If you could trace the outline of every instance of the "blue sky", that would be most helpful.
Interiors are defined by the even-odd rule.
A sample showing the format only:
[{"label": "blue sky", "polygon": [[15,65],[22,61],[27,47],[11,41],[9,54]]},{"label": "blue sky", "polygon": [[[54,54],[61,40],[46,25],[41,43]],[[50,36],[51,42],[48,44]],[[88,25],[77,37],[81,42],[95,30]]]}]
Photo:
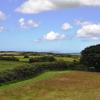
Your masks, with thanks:
[{"label": "blue sky", "polygon": [[75,0],[75,2],[71,2],[74,0],[64,0],[60,1],[60,4],[57,0],[51,1],[53,0],[37,0],[38,2],[34,0],[4,0],[0,1],[0,50],[21,51],[38,51],[67,52],[79,52],[86,47],[91,45],[98,44],[100,43],[100,2],[99,0],[95,0],[92,4],[92,0],[85,0],[85,2],[82,2],[83,0],[79,4],[77,3],[76,5],[76,1],[80,1],[81,0]]}]

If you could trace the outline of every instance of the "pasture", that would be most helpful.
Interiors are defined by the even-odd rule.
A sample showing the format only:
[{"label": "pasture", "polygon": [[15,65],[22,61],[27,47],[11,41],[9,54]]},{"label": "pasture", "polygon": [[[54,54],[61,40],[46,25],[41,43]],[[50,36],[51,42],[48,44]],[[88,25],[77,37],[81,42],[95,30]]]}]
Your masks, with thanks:
[{"label": "pasture", "polygon": [[[47,53],[41,53],[27,52],[13,52],[9,51],[11,52],[0,52],[0,56],[3,56],[10,57],[8,56],[12,57],[13,56],[18,58],[23,61],[24,59],[25,61],[24,56],[28,55],[27,56],[30,58],[31,58],[43,56],[53,56],[57,59],[60,60],[61,59],[67,61],[79,60],[80,59],[80,55],[79,54],[75,55],[77,54],[61,54]],[[27,59],[28,59],[28,58],[27,57]]]},{"label": "pasture", "polygon": [[[25,80],[18,81],[15,83],[6,84],[1,86],[0,87],[0,99],[3,100],[90,100],[100,100],[100,73],[80,71],[58,71],[52,71],[48,70],[48,71],[41,74],[39,74],[39,76],[28,78]],[[29,63],[30,58],[32,58],[44,56],[45,55],[35,54],[37,55],[27,53],[28,57],[25,57],[26,54],[23,55],[22,53],[12,53],[7,52],[7,54],[5,53],[0,53],[1,56],[6,57],[14,57],[19,59],[19,61],[14,61],[0,60],[0,72],[8,71],[9,72],[8,70],[16,69],[18,66],[20,71],[20,67],[31,63]],[[78,64],[75,62],[79,62],[80,58],[80,56],[78,55],[73,55],[67,56],[53,55],[54,58],[58,61],[63,61],[67,63],[69,63],[73,65]],[[43,64],[42,63],[38,62],[37,63],[39,64]],[[72,69],[75,67],[74,65]],[[26,70],[22,72],[24,72],[27,70],[25,69]],[[50,62],[49,62],[50,64],[52,63]],[[33,63],[32,63],[33,65],[35,64]],[[45,63],[47,62],[42,62]],[[81,69],[80,65],[79,66]],[[76,68],[78,67],[77,65]],[[71,67],[70,65],[69,67]]]},{"label": "pasture", "polygon": [[24,62],[11,61],[0,61],[0,72],[2,72],[6,70],[15,69],[13,68],[19,67],[25,64]]},{"label": "pasture", "polygon": [[58,71],[54,72],[47,72],[35,78],[20,82],[4,86],[0,87],[0,99],[3,100],[99,100],[100,98],[100,74],[98,73],[87,72],[73,71]]}]

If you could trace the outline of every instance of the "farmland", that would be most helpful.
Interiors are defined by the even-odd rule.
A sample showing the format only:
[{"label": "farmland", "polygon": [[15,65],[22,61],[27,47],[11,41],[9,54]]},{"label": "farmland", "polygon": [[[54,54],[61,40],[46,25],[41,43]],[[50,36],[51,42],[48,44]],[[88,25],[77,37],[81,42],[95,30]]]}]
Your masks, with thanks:
[{"label": "farmland", "polygon": [[[81,68],[80,65],[77,66],[77,63],[79,63],[80,57],[79,55],[62,55],[40,54],[36,54],[24,53],[26,54],[18,53],[13,53],[10,52],[6,53],[0,53],[1,57],[7,58],[6,60],[0,60],[0,76],[1,80],[0,81],[3,82],[4,80],[4,83],[9,82],[9,84],[2,84],[0,87],[0,99],[3,100],[90,100],[99,100],[100,96],[99,97],[100,89],[100,74],[95,72],[79,71],[78,70],[78,69],[82,68],[82,71],[84,66],[82,67]],[[18,59],[18,61],[6,61],[9,60],[9,57],[14,58],[14,57]],[[38,59],[36,60],[37,62],[39,58],[39,62],[31,63],[28,61],[31,59]],[[49,58],[45,63],[45,61],[48,57],[50,58],[54,57],[54,61],[52,62],[49,61]],[[41,69],[45,69],[41,74]],[[41,63],[41,59],[42,57],[42,61]],[[34,68],[38,68],[38,70],[36,69]],[[46,59],[43,59],[45,58],[46,56]],[[80,67],[78,68],[77,68],[78,66]],[[35,76],[35,77],[32,76],[36,75]],[[16,77],[16,79],[13,78]],[[10,79],[11,81],[11,82],[9,81]],[[31,73],[33,74],[28,74]],[[33,69],[33,73],[32,71]]]},{"label": "farmland", "polygon": [[[18,61],[10,61],[0,60],[0,72],[11,69],[24,65],[28,63],[30,58],[40,57],[45,55],[49,55],[44,53],[44,54],[39,53],[41,54],[35,53],[37,54],[32,54],[28,53],[22,54],[22,52],[0,52],[0,57],[14,57],[20,60]],[[64,61],[69,62],[73,62],[74,60],[79,61],[80,57],[81,56],[72,56],[74,55],[68,56],[63,56],[65,57],[61,56],[55,56],[54,54],[55,59],[58,61]],[[28,58],[23,57],[26,55],[28,55]]]},{"label": "farmland", "polygon": [[3,100],[90,100],[99,100],[100,98],[100,94],[99,96],[100,90],[100,74],[98,73],[85,72],[75,71],[60,71],[56,72],[47,72],[35,78],[20,82],[4,86],[0,87],[0,98]]},{"label": "farmland", "polygon": [[0,72],[1,72],[15,68],[21,66],[25,64],[24,62],[20,62],[10,61],[0,61]]}]

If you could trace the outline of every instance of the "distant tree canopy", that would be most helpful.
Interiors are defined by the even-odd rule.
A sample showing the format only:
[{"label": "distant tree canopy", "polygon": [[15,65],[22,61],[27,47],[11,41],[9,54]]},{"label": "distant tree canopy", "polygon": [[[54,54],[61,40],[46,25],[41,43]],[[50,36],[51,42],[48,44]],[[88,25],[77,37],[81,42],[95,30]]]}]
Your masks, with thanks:
[{"label": "distant tree canopy", "polygon": [[100,43],[99,45],[91,46],[84,49],[81,53],[81,57],[80,62],[85,65],[89,68],[94,67],[96,71],[100,72]]},{"label": "distant tree canopy", "polygon": [[6,57],[0,56],[0,60],[13,61],[19,61],[19,59],[13,56],[10,57]]}]

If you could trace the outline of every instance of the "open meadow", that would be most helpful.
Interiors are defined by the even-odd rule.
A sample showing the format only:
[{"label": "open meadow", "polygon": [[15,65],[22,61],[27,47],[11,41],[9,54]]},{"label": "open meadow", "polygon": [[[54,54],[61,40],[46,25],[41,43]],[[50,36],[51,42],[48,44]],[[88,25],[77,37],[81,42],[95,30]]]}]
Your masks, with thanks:
[{"label": "open meadow", "polygon": [[25,63],[23,62],[10,61],[0,61],[0,72],[7,71],[5,70],[15,69],[13,68],[19,67],[23,65],[25,65]]},{"label": "open meadow", "polygon": [[[0,99],[3,100],[90,100],[99,100],[100,98],[100,73],[84,71],[78,71],[77,70],[81,68],[83,69],[84,66],[78,65],[80,59],[80,55],[53,55],[49,54],[45,56],[44,54],[40,55],[40,54],[33,55],[29,55],[29,53],[23,55],[19,53],[14,54],[14,52],[11,54],[1,54],[0,67],[0,83],[5,83],[0,85]],[[14,58],[17,58],[18,61],[14,61],[12,60],[17,60]],[[32,62],[30,64],[30,60],[31,58]],[[10,58],[12,61],[9,60]],[[53,61],[51,59],[52,57]],[[74,72],[73,70],[74,67]],[[7,83],[9,84],[4,84]]]},{"label": "open meadow", "polygon": [[7,85],[0,87],[0,99],[3,100],[90,100],[99,100],[100,98],[100,74],[98,73],[87,72],[73,71],[58,71],[54,72],[47,72],[35,78],[20,82],[8,85]]}]

